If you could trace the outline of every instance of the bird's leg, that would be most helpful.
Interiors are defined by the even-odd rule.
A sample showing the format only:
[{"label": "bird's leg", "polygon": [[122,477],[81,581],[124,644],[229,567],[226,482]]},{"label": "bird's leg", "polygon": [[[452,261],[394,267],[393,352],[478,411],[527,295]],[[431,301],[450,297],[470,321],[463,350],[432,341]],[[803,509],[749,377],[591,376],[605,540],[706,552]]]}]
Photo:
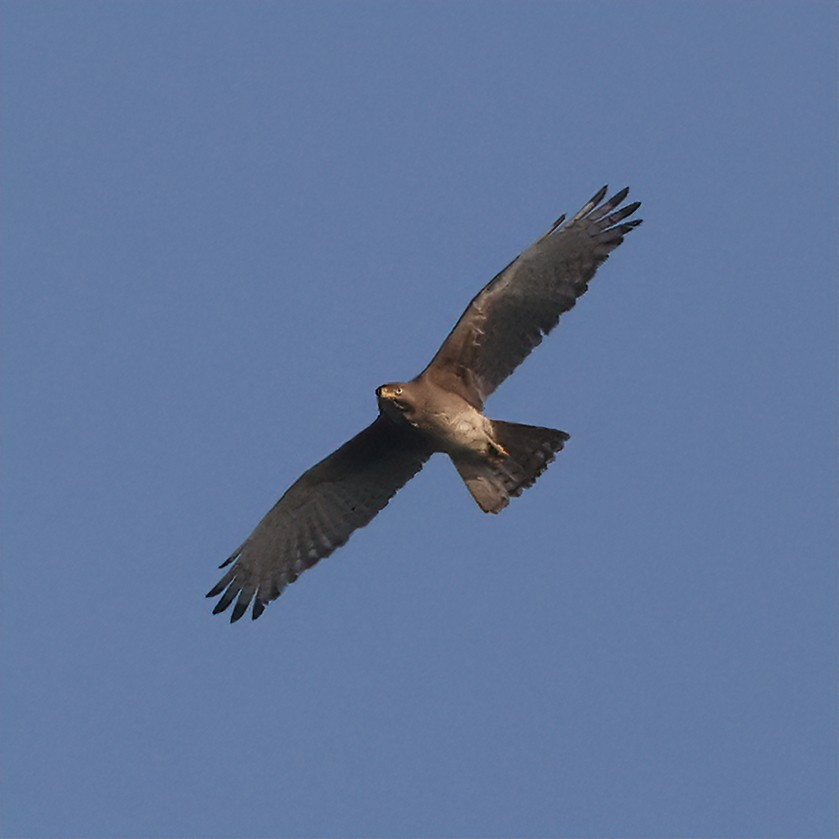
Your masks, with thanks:
[{"label": "bird's leg", "polygon": [[491,449],[497,456],[502,457],[509,457],[509,452],[504,449],[501,445],[491,438],[489,438],[489,444]]}]

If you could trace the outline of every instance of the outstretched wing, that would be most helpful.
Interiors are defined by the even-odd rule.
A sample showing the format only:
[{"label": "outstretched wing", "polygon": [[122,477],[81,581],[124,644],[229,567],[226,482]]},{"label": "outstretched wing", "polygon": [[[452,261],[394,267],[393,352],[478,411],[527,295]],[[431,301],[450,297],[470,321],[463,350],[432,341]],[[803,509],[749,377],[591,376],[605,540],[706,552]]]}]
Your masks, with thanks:
[{"label": "outstretched wing", "polygon": [[257,619],[267,605],[304,571],[345,543],[355,530],[368,524],[402,486],[421,469],[432,452],[420,436],[381,415],[371,425],[301,476],[262,520],[250,536],[220,567],[233,564],[207,597],[222,595],[212,612],[221,613],[236,599],[230,622],[239,620],[253,599],[252,618]]},{"label": "outstretched wing", "polygon": [[522,253],[481,290],[473,300],[422,375],[448,389],[456,392],[480,409],[487,398],[542,340],[557,323],[561,314],[573,307],[597,269],[641,220],[623,221],[637,211],[640,201],[619,207],[629,193],[627,187],[602,204],[607,191],[605,186],[568,222],[561,216],[548,232]]}]

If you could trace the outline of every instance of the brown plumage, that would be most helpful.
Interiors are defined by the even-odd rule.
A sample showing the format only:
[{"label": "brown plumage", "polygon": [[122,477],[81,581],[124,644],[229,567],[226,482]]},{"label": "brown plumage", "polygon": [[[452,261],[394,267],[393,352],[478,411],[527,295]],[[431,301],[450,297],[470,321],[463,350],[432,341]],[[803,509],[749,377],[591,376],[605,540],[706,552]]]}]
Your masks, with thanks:
[{"label": "brown plumage", "polygon": [[627,220],[641,205],[637,202],[620,207],[629,192],[626,188],[602,204],[608,188],[604,187],[568,222],[562,217],[477,294],[425,370],[410,382],[382,385],[376,392],[380,415],[370,426],[301,476],[221,567],[231,566],[207,597],[221,596],[213,611],[218,614],[235,602],[230,621],[238,620],[253,602],[253,619],[301,573],[345,543],[353,531],[367,524],[436,451],[448,454],[477,503],[486,512],[497,513],[515,496],[534,483],[570,436],[560,430],[490,420],[482,414],[486,399],[523,360],[585,291],[597,268],[641,220]]}]

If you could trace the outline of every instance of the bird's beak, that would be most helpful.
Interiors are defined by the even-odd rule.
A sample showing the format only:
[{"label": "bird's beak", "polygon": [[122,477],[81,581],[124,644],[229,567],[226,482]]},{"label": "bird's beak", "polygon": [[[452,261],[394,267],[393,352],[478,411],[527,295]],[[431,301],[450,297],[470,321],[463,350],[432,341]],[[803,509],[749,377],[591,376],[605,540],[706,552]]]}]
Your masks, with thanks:
[{"label": "bird's beak", "polygon": [[392,390],[387,387],[383,386],[378,389],[377,393],[380,398],[389,399],[393,398]]}]

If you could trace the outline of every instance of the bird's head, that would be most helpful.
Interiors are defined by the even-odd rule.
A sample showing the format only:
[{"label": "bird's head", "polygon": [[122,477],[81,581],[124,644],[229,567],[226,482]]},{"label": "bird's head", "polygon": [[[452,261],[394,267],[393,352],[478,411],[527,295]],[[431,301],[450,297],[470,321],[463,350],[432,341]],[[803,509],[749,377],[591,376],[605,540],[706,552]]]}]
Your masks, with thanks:
[{"label": "bird's head", "polygon": [[415,410],[415,403],[411,393],[410,383],[389,383],[376,388],[376,393],[379,409],[395,420],[402,419],[412,424],[412,417]]}]

